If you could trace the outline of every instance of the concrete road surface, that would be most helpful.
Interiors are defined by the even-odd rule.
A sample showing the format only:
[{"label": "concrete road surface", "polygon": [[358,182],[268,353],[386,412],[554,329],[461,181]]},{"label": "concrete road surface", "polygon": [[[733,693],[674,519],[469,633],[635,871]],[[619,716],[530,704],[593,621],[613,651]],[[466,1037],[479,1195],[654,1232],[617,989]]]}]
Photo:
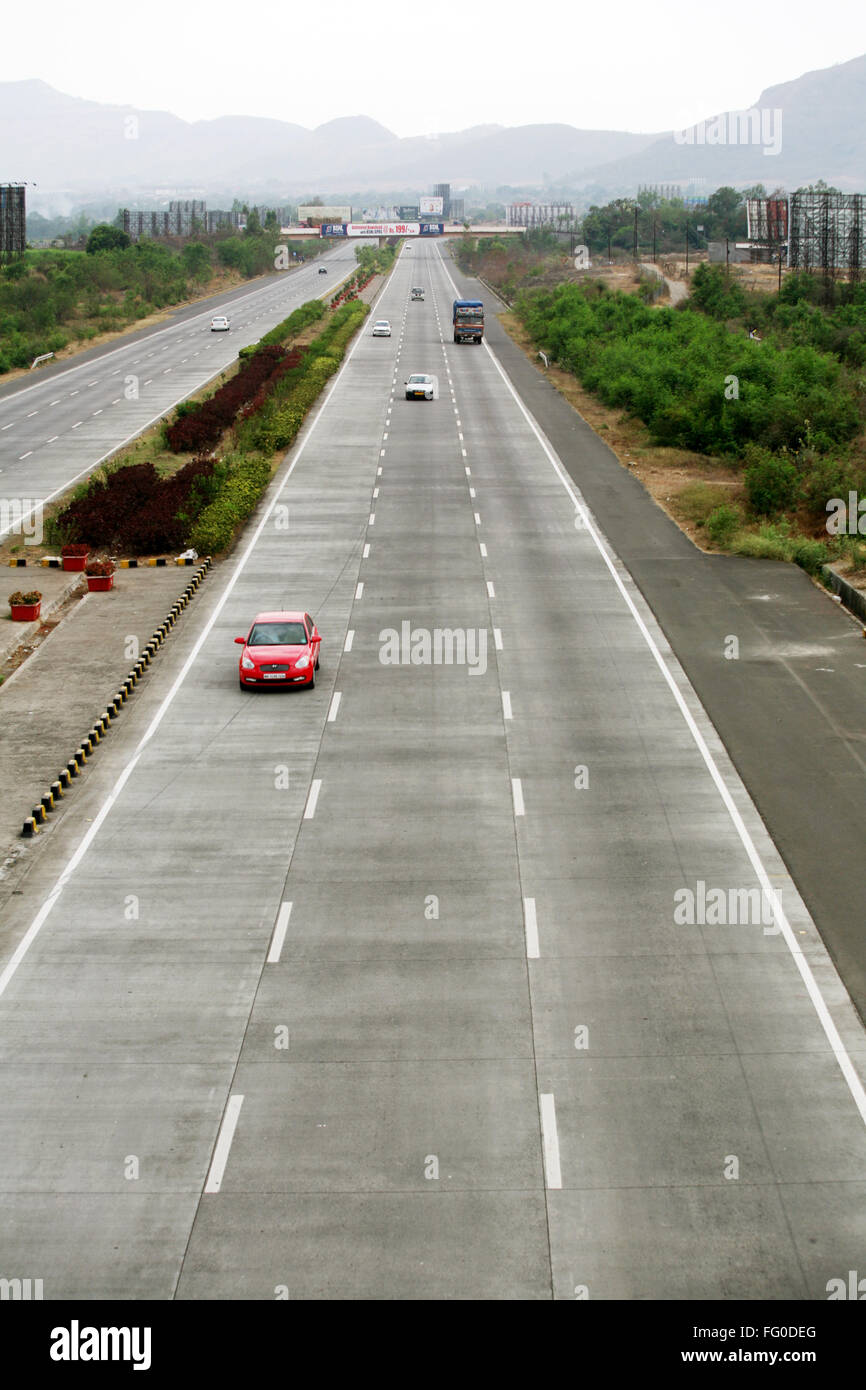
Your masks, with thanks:
[{"label": "concrete road surface", "polygon": [[[824,1299],[827,1281],[862,1264],[866,1162],[863,1029],[777,851],[654,617],[485,346],[452,345],[449,306],[455,290],[436,247],[415,244],[376,303],[397,330],[390,340],[363,334],[236,556],[205,594],[75,804],[27,860],[0,944],[7,967],[0,979],[0,1224],[9,1272],[44,1279],[45,1297],[227,1299],[476,1299]],[[316,690],[241,692],[234,638],[259,608],[311,611],[324,637]],[[438,400],[406,402],[402,382],[414,370],[438,376]]]}]

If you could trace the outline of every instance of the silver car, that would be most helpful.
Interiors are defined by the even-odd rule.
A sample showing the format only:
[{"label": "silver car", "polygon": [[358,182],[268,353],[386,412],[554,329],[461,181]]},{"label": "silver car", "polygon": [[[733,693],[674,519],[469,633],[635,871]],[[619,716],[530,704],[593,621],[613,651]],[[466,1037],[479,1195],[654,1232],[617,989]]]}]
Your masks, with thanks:
[{"label": "silver car", "polygon": [[413,373],[405,382],[406,400],[418,399],[434,400],[435,382],[433,376],[425,373]]},{"label": "silver car", "polygon": [[390,321],[383,319],[375,322],[372,329],[372,336],[391,336],[391,328]]}]

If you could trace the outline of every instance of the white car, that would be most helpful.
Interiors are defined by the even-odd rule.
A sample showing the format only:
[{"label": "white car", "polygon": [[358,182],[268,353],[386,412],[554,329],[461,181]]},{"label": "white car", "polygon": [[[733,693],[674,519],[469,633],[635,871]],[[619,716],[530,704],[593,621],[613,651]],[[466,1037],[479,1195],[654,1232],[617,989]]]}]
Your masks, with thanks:
[{"label": "white car", "polygon": [[211,323],[211,331],[230,331],[230,323],[229,318],[223,315],[213,316]]},{"label": "white car", "polygon": [[391,336],[391,328],[390,321],[383,319],[375,322],[372,329],[372,336]]},{"label": "white car", "polygon": [[406,400],[419,399],[424,399],[432,401],[434,397],[435,383],[432,375],[424,373],[414,373],[405,381]]}]

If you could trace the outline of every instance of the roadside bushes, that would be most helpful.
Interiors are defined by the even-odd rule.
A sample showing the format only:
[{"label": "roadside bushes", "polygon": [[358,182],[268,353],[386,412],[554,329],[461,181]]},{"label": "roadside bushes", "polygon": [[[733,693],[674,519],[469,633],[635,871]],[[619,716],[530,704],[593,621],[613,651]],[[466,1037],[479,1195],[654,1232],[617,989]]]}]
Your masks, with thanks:
[{"label": "roadside bushes", "polygon": [[226,468],[213,458],[198,457],[169,477],[162,479],[151,462],[131,465],[106,472],[91,478],[55,520],[56,535],[66,541],[89,544],[93,547],[132,554],[158,553],[181,549],[188,529],[200,512],[218,493]]},{"label": "roadside bushes", "polygon": [[276,345],[269,345],[261,348],[241,365],[238,373],[195,409],[189,409],[164,431],[167,446],[173,453],[192,452],[212,447],[235,419],[242,406],[254,398],[266,382],[272,379],[281,368],[285,371],[298,364],[299,357],[293,360],[286,350]]},{"label": "roadside bushes", "polygon": [[749,445],[746,452],[747,465],[744,472],[744,484],[750,508],[755,515],[771,517],[794,508],[798,503],[801,491],[800,475],[794,461],[783,455],[776,455]]},{"label": "roadside bushes", "polygon": [[270,480],[271,470],[269,458],[258,454],[229,456],[224,462],[225,471],[218,494],[201,512],[187,534],[189,544],[201,554],[213,554],[226,549],[230,545],[237,527],[251,515]]}]

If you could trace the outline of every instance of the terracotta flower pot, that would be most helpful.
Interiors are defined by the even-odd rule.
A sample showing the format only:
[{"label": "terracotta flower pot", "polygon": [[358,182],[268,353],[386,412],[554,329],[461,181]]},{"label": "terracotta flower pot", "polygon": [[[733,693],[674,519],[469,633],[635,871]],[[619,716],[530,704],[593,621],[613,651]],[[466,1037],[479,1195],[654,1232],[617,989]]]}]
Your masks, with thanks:
[{"label": "terracotta flower pot", "polygon": [[114,575],[87,575],[88,590],[91,592],[107,592],[113,588]]},{"label": "terracotta flower pot", "polygon": [[34,604],[26,604],[10,605],[11,616],[13,621],[34,621],[40,617],[41,607],[41,601]]},{"label": "terracotta flower pot", "polygon": [[62,556],[62,567],[65,572],[83,572],[88,558],[86,554],[79,556]]}]

